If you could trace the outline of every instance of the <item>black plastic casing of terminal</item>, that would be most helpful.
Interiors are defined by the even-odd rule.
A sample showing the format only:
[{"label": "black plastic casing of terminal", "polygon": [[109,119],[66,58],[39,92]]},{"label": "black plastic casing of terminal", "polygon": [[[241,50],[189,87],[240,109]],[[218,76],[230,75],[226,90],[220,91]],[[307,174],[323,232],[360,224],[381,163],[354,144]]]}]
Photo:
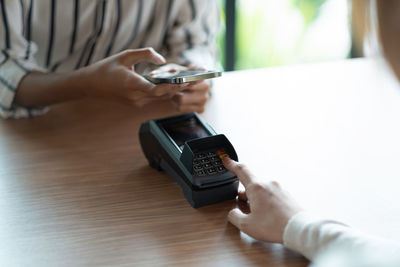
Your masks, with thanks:
[{"label": "black plastic casing of terminal", "polygon": [[[210,126],[203,122],[199,116],[195,113],[188,113],[186,114],[148,121],[142,124],[139,131],[139,138],[142,149],[149,162],[150,166],[160,171],[164,171],[180,185],[183,191],[185,197],[191,205],[195,208],[227,200],[236,198],[239,182],[236,176],[228,171],[217,175],[198,177],[194,174],[193,167],[194,153],[215,148],[223,148],[232,159],[238,160],[236,152],[229,140],[224,135],[216,133]],[[189,118],[195,118],[205,129],[209,134],[209,136],[195,139],[185,142],[182,152],[163,129],[162,125],[171,121],[176,121],[188,119]]]}]

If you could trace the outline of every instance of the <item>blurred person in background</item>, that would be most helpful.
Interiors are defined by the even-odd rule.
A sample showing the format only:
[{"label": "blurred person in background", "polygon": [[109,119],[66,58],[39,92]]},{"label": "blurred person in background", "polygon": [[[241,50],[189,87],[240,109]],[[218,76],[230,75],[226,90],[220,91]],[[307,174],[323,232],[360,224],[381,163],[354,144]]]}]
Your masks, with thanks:
[{"label": "blurred person in background", "polygon": [[[86,97],[117,101],[139,107],[159,101],[171,101],[179,112],[197,111],[202,112],[209,97],[210,84],[202,81],[180,85],[154,85],[142,77],[144,67],[138,63],[147,62],[156,65],[173,63],[192,68],[214,68],[216,61],[216,38],[220,17],[218,2],[211,0],[97,0],[39,0],[0,0],[0,115],[4,118],[15,118],[28,117],[44,113],[48,106],[55,104]],[[172,65],[163,66],[163,69],[173,69],[180,66]]]},{"label": "blurred person in background", "polygon": [[[247,203],[251,213],[245,213],[238,208],[231,210],[227,219],[240,230],[256,239],[268,242],[281,243],[286,247],[300,253],[312,261],[312,266],[400,266],[400,244],[360,232],[338,221],[319,217],[306,211],[275,181],[267,183],[262,182],[247,169],[245,165],[236,162],[228,158],[224,158],[223,162],[226,168],[236,175],[244,186],[245,191],[239,191],[239,200]],[[371,37],[379,45],[375,48],[381,51],[397,77],[400,81],[400,1],[394,0],[379,0],[370,2],[365,0],[354,0],[353,12],[357,12],[354,8],[359,8],[359,15],[356,28],[363,32],[357,32],[356,37]],[[364,18],[369,23],[363,23]]]}]

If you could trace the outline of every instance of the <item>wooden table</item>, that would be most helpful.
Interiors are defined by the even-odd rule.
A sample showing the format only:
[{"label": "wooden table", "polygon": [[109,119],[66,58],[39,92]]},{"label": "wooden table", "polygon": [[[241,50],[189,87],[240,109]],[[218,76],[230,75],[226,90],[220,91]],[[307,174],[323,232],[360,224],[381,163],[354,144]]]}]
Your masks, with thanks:
[{"label": "wooden table", "polygon": [[[309,263],[301,256],[278,245],[259,242],[241,233],[226,221],[227,212],[237,204],[233,200],[197,209],[191,208],[184,198],[180,189],[168,176],[149,167],[141,151],[138,140],[138,128],[143,120],[175,114],[168,104],[139,110],[113,103],[89,101],[80,101],[55,107],[47,115],[33,119],[0,121],[0,266],[90,266],[94,265],[163,266],[169,265],[212,266],[256,266],[260,265],[305,266]],[[339,218],[366,231],[400,240],[400,200],[399,189],[400,167],[400,91],[397,85],[376,62],[369,60],[355,60],[229,73],[216,80],[213,96],[203,117],[219,132],[225,133],[235,146],[240,159],[266,180],[273,178],[281,182],[309,210]]]}]

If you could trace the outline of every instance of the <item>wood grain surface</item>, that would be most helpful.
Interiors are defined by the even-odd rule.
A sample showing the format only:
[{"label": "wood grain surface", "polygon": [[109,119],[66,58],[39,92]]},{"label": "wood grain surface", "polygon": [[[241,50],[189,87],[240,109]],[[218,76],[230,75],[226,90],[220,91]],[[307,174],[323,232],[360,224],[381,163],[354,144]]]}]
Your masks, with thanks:
[{"label": "wood grain surface", "polygon": [[228,201],[194,210],[186,201],[179,186],[165,174],[150,168],[142,153],[138,140],[138,130],[141,122],[150,119],[175,114],[169,105],[162,104],[140,110],[114,103],[84,100],[54,107],[47,115],[30,119],[0,121],[0,266],[167,266],[306,266],[308,262],[302,256],[284,249],[281,245],[258,242],[241,233],[226,221],[227,212],[236,205],[236,201]]},{"label": "wood grain surface", "polygon": [[[0,121],[0,266],[262,266],[305,266],[309,264],[305,258],[278,245],[259,242],[240,232],[227,222],[226,216],[229,210],[238,204],[232,200],[194,210],[186,201],[179,186],[166,175],[149,167],[138,143],[138,129],[142,121],[174,114],[171,106],[165,103],[139,109],[108,102],[83,100],[54,107],[47,115],[30,119]],[[400,89],[397,82],[389,75],[385,66],[374,60],[362,59],[228,73],[215,80],[213,95],[203,116],[218,132],[226,134],[234,146],[240,159],[262,180],[276,179],[307,209],[318,214],[340,220],[357,229],[400,242],[400,197],[399,193],[400,161]]]}]

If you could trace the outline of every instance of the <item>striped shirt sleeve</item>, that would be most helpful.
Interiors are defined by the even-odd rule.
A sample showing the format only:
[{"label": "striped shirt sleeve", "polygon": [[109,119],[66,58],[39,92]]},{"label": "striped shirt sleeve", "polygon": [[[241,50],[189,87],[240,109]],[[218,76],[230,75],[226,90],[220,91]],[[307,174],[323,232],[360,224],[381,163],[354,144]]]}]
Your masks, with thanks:
[{"label": "striped shirt sleeve", "polygon": [[46,111],[46,108],[33,108],[18,106],[14,101],[18,86],[21,80],[25,75],[33,70],[44,71],[33,61],[33,56],[36,51],[36,45],[25,38],[24,33],[29,39],[30,31],[30,26],[29,19],[31,18],[32,6],[33,1],[0,0],[0,48],[1,52],[0,57],[0,116],[4,118],[17,118],[28,117],[40,114]]},{"label": "striped shirt sleeve", "polygon": [[180,64],[187,65],[191,64],[209,69],[215,69],[217,60],[217,48],[216,39],[220,24],[220,10],[218,1],[210,0],[182,0],[179,12],[171,25],[166,31],[164,43],[164,50],[168,52],[166,56],[168,61]]}]

